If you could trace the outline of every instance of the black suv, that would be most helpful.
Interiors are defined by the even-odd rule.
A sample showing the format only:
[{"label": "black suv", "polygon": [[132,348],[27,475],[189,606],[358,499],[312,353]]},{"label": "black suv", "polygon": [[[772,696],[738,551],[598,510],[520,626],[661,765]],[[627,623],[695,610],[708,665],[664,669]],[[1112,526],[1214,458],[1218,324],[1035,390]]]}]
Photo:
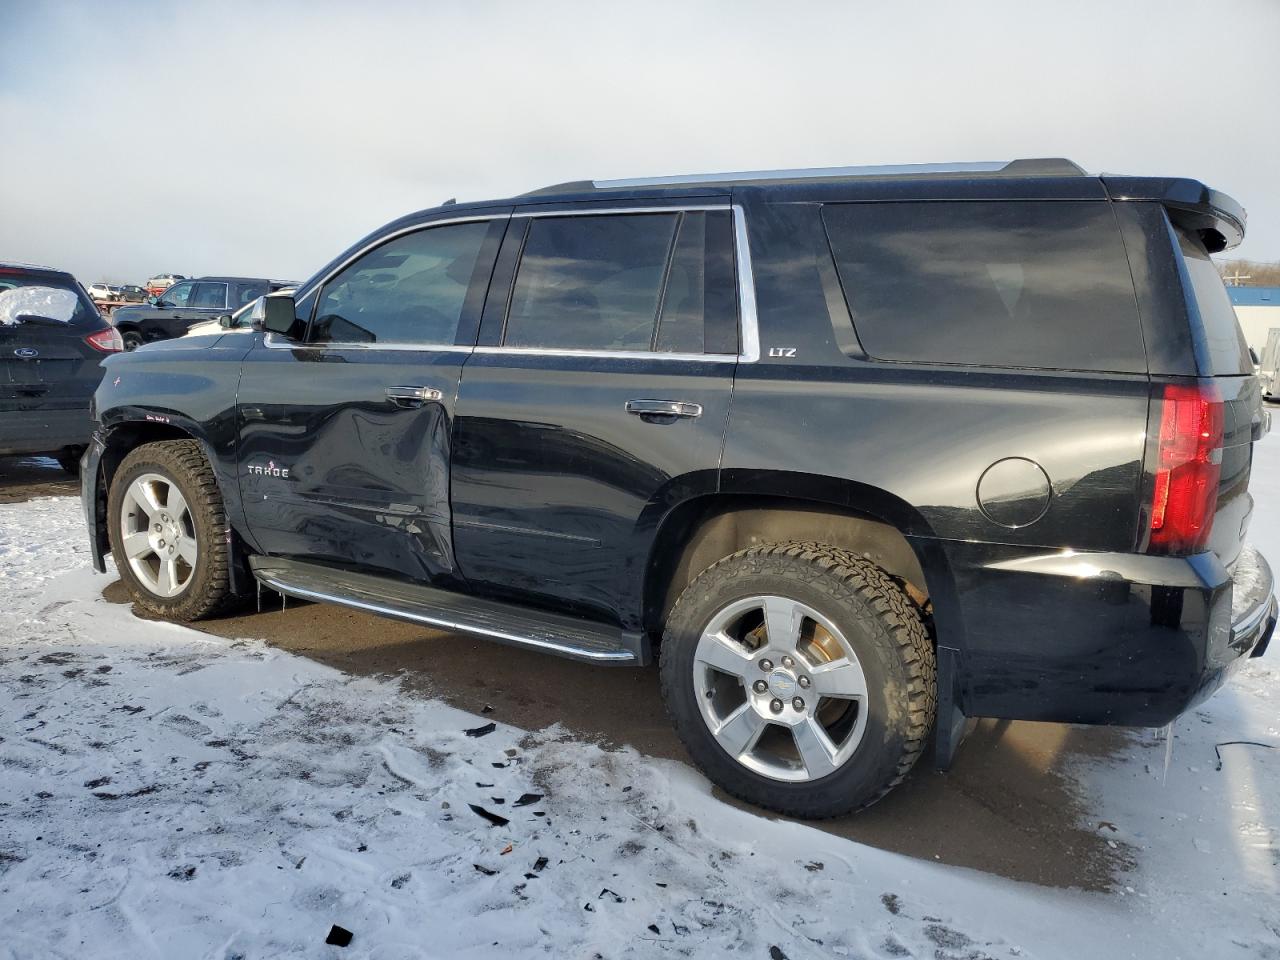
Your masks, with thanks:
[{"label": "black suv", "polygon": [[65,470],[74,474],[93,431],[90,403],[102,376],[101,360],[120,349],[120,339],[71,273],[47,267],[0,262],[0,455],[45,454],[55,457]]},{"label": "black suv", "polygon": [[173,620],[203,618],[259,584],[289,596],[327,601],[602,664],[643,665],[658,655],[668,711],[694,760],[729,793],[788,814],[822,817],[869,805],[904,777],[935,730],[937,763],[947,766],[970,717],[1162,726],[1212,692],[1245,657],[1263,652],[1276,620],[1270,569],[1245,542],[1252,446],[1269,427],[1247,352],[1210,253],[1240,242],[1245,216],[1235,201],[1192,180],[1088,176],[1070,162],[1048,160],[962,167],[810,171],[566,184],[504,201],[446,206],[400,218],[342,253],[291,296],[266,297],[256,309],[258,333],[173,341],[110,361],[82,490],[98,570],[108,549],[138,605]]},{"label": "black suv", "polygon": [[194,324],[227,316],[259,297],[287,286],[296,286],[294,282],[240,277],[202,277],[177,282],[159,294],[148,298],[144,305],[117,308],[112,316],[112,322],[121,335],[126,351],[131,351],[147,342],[183,336]]}]

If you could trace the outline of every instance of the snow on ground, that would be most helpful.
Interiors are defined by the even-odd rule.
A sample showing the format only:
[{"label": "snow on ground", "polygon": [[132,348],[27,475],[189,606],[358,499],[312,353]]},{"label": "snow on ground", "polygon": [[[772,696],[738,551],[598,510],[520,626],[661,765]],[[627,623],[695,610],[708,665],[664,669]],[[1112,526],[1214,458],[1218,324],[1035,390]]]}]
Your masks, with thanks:
[{"label": "snow on ground", "polygon": [[[1170,763],[1158,734],[1135,731],[1130,748],[1109,760],[1072,760],[1100,830],[1132,850],[1137,864],[1113,895],[1047,889],[914,860],[725,805],[688,766],[576,741],[560,728],[529,732],[506,727],[400,690],[396,682],[354,677],[252,641],[228,642],[174,625],[144,621],[98,595],[107,580],[90,573],[79,503],[71,497],[0,506],[0,958],[490,957],[498,954],[567,957],[685,956],[917,958],[1280,958],[1280,749],[1227,746],[1218,772],[1212,745],[1232,739],[1280,746],[1275,657],[1253,663],[1225,690],[1175,726]],[[1254,540],[1280,560],[1280,438],[1258,449]],[[335,922],[356,934],[346,949],[322,943]]]}]

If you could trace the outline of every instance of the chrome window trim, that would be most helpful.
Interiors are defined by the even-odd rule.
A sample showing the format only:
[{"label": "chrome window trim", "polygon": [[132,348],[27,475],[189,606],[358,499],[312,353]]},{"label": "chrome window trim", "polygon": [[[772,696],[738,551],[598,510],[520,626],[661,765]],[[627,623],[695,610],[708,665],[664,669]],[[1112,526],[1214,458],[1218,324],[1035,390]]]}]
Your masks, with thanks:
[{"label": "chrome window trim", "polygon": [[587,216],[635,214],[653,213],[658,214],[668,214],[685,212],[713,211],[731,209],[730,203],[718,204],[693,204],[642,206],[637,207],[623,206],[610,207],[606,206],[574,209],[540,210],[535,207],[528,210],[516,210],[511,213],[512,218],[538,218],[568,216]]},{"label": "chrome window trim", "polygon": [[493,346],[339,343],[313,344],[283,340],[270,333],[263,337],[264,346],[271,349],[316,350],[352,349],[359,350],[375,349],[396,351],[470,353],[498,355],[589,357],[609,359],[662,359],[686,362],[758,362],[760,355],[758,321],[752,264],[744,210],[740,204],[689,204],[646,207],[613,207],[605,206],[551,211],[527,210],[451,218],[412,225],[378,238],[361,248],[295,297],[295,303],[302,303],[336,275],[369,250],[404,235],[433,227],[461,223],[519,218],[729,210],[732,215],[738,294],[740,347],[738,354],[668,353],[657,351],[624,351]]}]

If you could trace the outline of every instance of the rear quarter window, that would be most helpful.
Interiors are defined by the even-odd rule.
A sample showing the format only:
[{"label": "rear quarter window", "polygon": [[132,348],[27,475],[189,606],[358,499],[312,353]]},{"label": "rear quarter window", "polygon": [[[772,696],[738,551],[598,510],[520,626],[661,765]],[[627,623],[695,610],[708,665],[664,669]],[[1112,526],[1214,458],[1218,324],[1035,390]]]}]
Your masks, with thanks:
[{"label": "rear quarter window", "polygon": [[1250,374],[1253,368],[1248,346],[1220,274],[1200,241],[1178,229],[1177,235],[1189,285],[1188,297],[1194,319],[1198,313],[1203,339],[1199,363],[1201,375],[1222,376]]},{"label": "rear quarter window", "polygon": [[1108,204],[1101,201],[933,201],[923,202],[837,204],[823,207],[824,221],[857,335],[868,354],[882,360],[1005,367],[1146,373],[1146,361],[1131,275],[1117,226]]}]

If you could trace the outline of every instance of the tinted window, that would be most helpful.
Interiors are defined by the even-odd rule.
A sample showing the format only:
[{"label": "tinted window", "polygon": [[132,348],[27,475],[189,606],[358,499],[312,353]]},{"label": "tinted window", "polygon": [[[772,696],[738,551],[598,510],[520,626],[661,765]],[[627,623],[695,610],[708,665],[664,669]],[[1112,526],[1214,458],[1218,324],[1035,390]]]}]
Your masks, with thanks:
[{"label": "tinted window", "polygon": [[504,338],[507,346],[647,351],[652,347],[664,275],[678,220],[678,214],[647,214],[639,215],[552,217],[531,221],[514,284]]},{"label": "tinted window", "polygon": [[264,282],[242,282],[234,285],[234,294],[227,306],[234,310],[268,293],[268,284]]},{"label": "tinted window", "polygon": [[1054,202],[936,202],[827,205],[823,213],[842,284],[858,336],[870,355],[887,360],[1145,373],[1146,362],[1128,264],[1112,213],[1105,202]]},{"label": "tinted window", "polygon": [[177,307],[184,307],[188,306],[195,284],[190,282],[174,284],[162,292],[158,297],[166,304]]},{"label": "tinted window", "polygon": [[227,284],[220,282],[199,282],[194,285],[194,289],[187,304],[189,308],[212,309],[224,309],[227,304]]},{"label": "tinted window", "polygon": [[350,342],[435,345],[453,345],[469,285],[489,224],[479,221],[422,230],[393,240],[358,259],[326,284],[322,291],[309,338],[315,342]]},{"label": "tinted window", "polygon": [[737,311],[731,218],[729,211],[683,213],[663,297],[655,347],[660,352],[702,353],[737,353]]},{"label": "tinted window", "polygon": [[1207,375],[1231,375],[1252,373],[1252,365],[1246,341],[1222,279],[1202,244],[1179,230],[1178,237],[1197,309],[1200,316],[1209,369],[1200,371]]}]

